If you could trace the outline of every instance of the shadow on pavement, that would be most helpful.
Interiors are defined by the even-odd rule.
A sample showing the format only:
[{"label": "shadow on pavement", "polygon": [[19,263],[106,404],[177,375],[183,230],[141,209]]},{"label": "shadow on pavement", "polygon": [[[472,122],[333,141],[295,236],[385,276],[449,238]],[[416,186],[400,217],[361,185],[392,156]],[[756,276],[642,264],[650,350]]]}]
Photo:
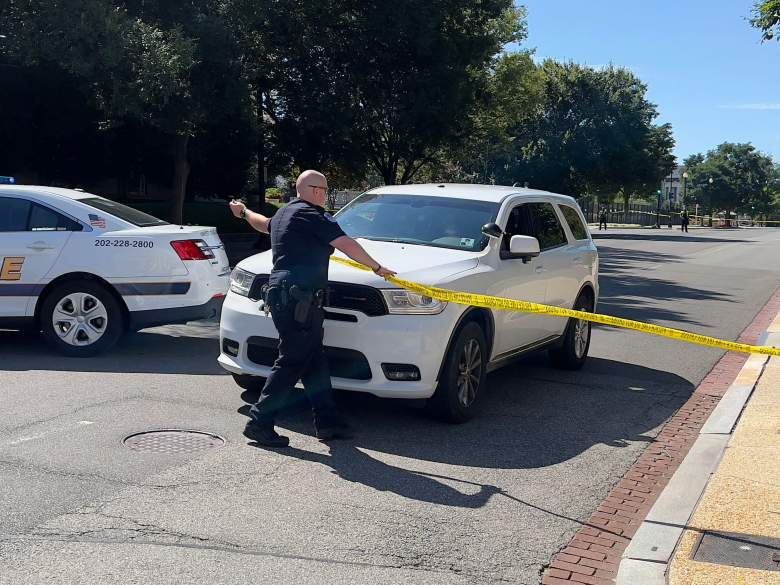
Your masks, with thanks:
[{"label": "shadow on pavement", "polygon": [[[728,302],[734,299],[730,295],[715,291],[686,286],[663,278],[664,267],[679,264],[685,260],[679,255],[608,246],[600,246],[600,287],[599,312],[623,318],[627,318],[647,322],[656,322],[661,321],[709,327],[709,324],[690,319],[683,310],[674,310],[675,304],[668,301],[719,301]],[[713,286],[717,286],[717,279],[713,279]]]},{"label": "shadow on pavement", "polygon": [[[469,483],[459,479],[389,464],[372,456],[371,451],[413,460],[440,463],[455,466],[513,470],[550,467],[569,460],[598,444],[624,449],[631,443],[652,441],[651,434],[681,406],[693,390],[692,384],[676,375],[631,364],[592,357],[581,372],[565,372],[549,369],[544,355],[535,355],[490,375],[481,415],[464,425],[450,425],[431,420],[423,410],[407,402],[382,399],[355,393],[340,394],[340,403],[347,418],[359,422],[356,439],[330,443],[330,455],[293,448],[279,450],[279,454],[328,466],[343,479],[419,501],[469,508],[482,507],[499,489],[494,485]],[[281,433],[285,429],[308,435],[313,435],[312,416],[300,391],[290,411],[278,421]],[[241,397],[249,404],[256,399],[257,393],[245,392]],[[248,404],[238,409],[245,416],[248,412]]]},{"label": "shadow on pavement", "polygon": [[216,362],[219,352],[219,341],[213,338],[213,332],[204,328],[188,326],[168,326],[164,328],[151,329],[127,335],[116,347],[104,354],[88,358],[71,358],[59,355],[48,347],[39,334],[11,331],[0,331],[0,370],[18,371],[37,370],[73,372],[142,373],[209,375],[227,374]]},{"label": "shadow on pavement", "polygon": [[625,240],[644,241],[665,241],[678,242],[701,243],[721,243],[725,244],[732,243],[736,244],[753,242],[753,240],[711,237],[668,233],[641,233],[637,234],[615,233],[613,234],[607,233],[591,232],[593,239]]}]

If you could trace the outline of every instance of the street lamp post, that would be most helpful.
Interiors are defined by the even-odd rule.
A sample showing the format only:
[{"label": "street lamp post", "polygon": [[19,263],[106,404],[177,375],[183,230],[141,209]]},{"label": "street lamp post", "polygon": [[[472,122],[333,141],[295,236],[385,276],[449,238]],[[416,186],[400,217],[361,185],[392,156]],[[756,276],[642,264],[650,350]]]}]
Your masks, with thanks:
[{"label": "street lamp post", "polygon": [[711,192],[714,181],[712,177],[708,178],[709,190],[710,201],[709,208],[709,227],[712,227],[712,204],[711,197],[712,193]]},{"label": "street lamp post", "polygon": [[662,189],[658,189],[657,192],[658,199],[657,202],[657,209],[656,228],[660,228],[660,217],[661,203]]}]

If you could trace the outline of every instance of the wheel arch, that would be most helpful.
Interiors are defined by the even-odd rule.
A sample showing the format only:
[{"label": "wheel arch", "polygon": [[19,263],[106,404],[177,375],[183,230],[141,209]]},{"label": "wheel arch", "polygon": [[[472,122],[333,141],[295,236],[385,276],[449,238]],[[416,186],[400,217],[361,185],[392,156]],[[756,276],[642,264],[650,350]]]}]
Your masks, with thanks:
[{"label": "wheel arch", "polygon": [[475,322],[482,327],[488,346],[487,354],[488,358],[486,363],[490,361],[495,337],[495,321],[492,313],[489,309],[477,307],[468,307],[461,315],[452,330],[450,334],[440,366],[437,374],[436,381],[438,382],[440,378],[451,347],[457,335],[463,326],[470,322]]},{"label": "wheel arch", "polygon": [[114,298],[118,303],[122,313],[125,328],[129,322],[129,310],[123,298],[117,291],[113,285],[104,279],[94,274],[85,272],[72,272],[58,276],[46,285],[39,295],[35,305],[34,318],[36,325],[40,325],[40,313],[44,300],[53,289],[58,286],[65,283],[85,280],[96,283],[104,287]]},{"label": "wheel arch", "polygon": [[584,295],[588,296],[592,302],[595,311],[597,302],[595,290],[594,286],[591,282],[587,281],[582,285],[575,299],[576,303],[576,299]]}]

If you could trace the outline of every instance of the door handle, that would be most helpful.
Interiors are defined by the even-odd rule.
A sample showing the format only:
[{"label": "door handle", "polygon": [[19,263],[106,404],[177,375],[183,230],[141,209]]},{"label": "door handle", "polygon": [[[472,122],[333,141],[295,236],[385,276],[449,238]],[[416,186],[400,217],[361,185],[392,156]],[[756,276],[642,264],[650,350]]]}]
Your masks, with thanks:
[{"label": "door handle", "polygon": [[537,266],[536,266],[534,270],[535,273],[539,274],[545,271],[544,267],[541,265]]},{"label": "door handle", "polygon": [[582,262],[582,257],[581,257],[577,256],[579,257],[574,257],[571,262],[574,264],[578,264]]},{"label": "door handle", "polygon": [[26,248],[36,251],[41,251],[52,250],[56,247],[49,245],[44,242],[35,242]]}]

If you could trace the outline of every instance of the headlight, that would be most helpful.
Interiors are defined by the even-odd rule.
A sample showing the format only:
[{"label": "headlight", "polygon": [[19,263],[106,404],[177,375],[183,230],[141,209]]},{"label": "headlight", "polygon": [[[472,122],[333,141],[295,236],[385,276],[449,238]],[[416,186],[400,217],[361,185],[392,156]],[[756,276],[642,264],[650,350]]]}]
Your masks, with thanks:
[{"label": "headlight", "polygon": [[439,301],[430,297],[400,289],[392,289],[388,290],[381,290],[388,307],[390,314],[440,314],[448,303]]},{"label": "headlight", "polygon": [[256,275],[250,272],[235,267],[231,274],[230,281],[230,290],[235,293],[242,296],[248,296]]}]

